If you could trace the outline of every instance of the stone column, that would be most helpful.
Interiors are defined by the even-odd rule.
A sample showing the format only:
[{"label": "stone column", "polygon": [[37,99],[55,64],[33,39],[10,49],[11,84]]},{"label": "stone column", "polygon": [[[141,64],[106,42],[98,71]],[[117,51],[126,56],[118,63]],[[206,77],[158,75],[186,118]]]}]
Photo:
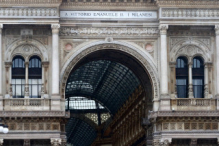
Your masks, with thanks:
[{"label": "stone column", "polygon": [[160,57],[161,73],[161,87],[160,85],[161,89],[161,95],[167,96],[168,94],[168,72],[167,55],[167,33],[168,25],[161,25],[159,26],[160,32],[160,41],[161,43],[160,48],[161,46],[160,54],[161,56]]},{"label": "stone column", "polygon": [[204,72],[205,73],[204,76],[204,85],[205,83],[204,88],[204,97],[207,98],[208,98],[209,91],[208,88],[209,90],[208,85],[208,65],[206,62]]},{"label": "stone column", "polygon": [[51,102],[51,110],[61,110],[61,105],[59,89],[59,71],[60,73],[59,64],[59,32],[60,24],[53,24],[51,25],[52,31],[52,67],[51,72],[52,78],[51,82],[52,80],[51,87],[52,85],[52,90],[51,95],[52,93]]},{"label": "stone column", "polygon": [[41,94],[41,98],[44,98],[42,97],[47,98],[48,98],[47,85],[47,71],[49,63],[50,62],[42,62],[42,83]]},{"label": "stone column", "polygon": [[0,71],[1,69],[0,74],[0,98],[2,98],[2,93],[3,95],[2,90],[2,61],[3,63],[2,58],[2,54],[3,56],[2,50],[3,52],[2,47],[2,34],[3,24],[0,24],[0,55],[1,53],[0,58]]},{"label": "stone column", "polygon": [[197,139],[191,139],[190,146],[197,146]]},{"label": "stone column", "polygon": [[216,59],[216,65],[214,66],[216,66],[215,70],[216,68],[216,98],[218,98],[219,100],[219,25],[215,25],[215,29],[216,39],[216,57],[215,55]]},{"label": "stone column", "polygon": [[160,146],[169,146],[171,144],[172,140],[172,138],[162,138],[160,141]]},{"label": "stone column", "polygon": [[192,77],[192,63],[189,63],[189,90],[188,88],[189,92],[188,90],[189,98],[194,98],[193,92],[193,88]]},{"label": "stone column", "polygon": [[25,98],[29,98],[29,84],[28,75],[29,63],[27,62],[25,62]]},{"label": "stone column", "polygon": [[11,69],[12,63],[10,62],[5,62],[5,68],[6,72],[5,70],[6,85],[6,91],[5,98],[10,98],[12,95],[11,80],[12,76],[11,75]]},{"label": "stone column", "polygon": [[24,143],[23,146],[30,146],[30,139],[24,139]]},{"label": "stone column", "polygon": [[159,26],[160,32],[160,64],[160,91],[161,95],[160,99],[160,109],[158,110],[170,110],[170,97],[168,93],[168,71],[167,54],[167,33],[168,25],[164,24],[163,24]]},{"label": "stone column", "polygon": [[4,139],[0,139],[0,146],[3,146]]},{"label": "stone column", "polygon": [[170,74],[171,84],[171,97],[172,99],[177,98],[176,82],[176,62],[170,62],[170,65],[169,63],[171,70]]},{"label": "stone column", "polygon": [[62,142],[61,138],[52,138],[50,139],[51,143],[51,146],[61,146]]},{"label": "stone column", "polygon": [[51,25],[52,31],[52,95],[57,96],[59,95],[59,89],[60,91],[59,86],[59,32],[60,24],[53,24]]}]

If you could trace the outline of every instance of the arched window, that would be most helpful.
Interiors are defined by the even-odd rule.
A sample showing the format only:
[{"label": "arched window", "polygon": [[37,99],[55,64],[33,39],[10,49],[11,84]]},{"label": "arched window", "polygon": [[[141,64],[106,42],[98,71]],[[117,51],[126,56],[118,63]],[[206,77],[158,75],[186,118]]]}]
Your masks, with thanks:
[{"label": "arched window", "polygon": [[23,98],[24,96],[25,80],[25,66],[24,62],[25,62],[23,57],[19,56],[15,56],[13,59],[12,64],[12,84],[13,98]]},{"label": "arched window", "polygon": [[188,97],[188,65],[187,65],[188,63],[186,58],[184,57],[179,57],[178,59],[177,57],[176,66],[176,77],[177,93],[177,97],[180,98],[184,98]]},{"label": "arched window", "polygon": [[197,57],[193,58],[193,66],[192,70],[193,86],[193,90],[194,98],[203,98],[204,96],[204,68],[203,59],[200,57]]},{"label": "arched window", "polygon": [[42,69],[41,60],[38,56],[34,56],[30,58],[29,63],[28,77],[29,79],[29,97],[32,98],[40,98],[41,96],[42,77]]}]

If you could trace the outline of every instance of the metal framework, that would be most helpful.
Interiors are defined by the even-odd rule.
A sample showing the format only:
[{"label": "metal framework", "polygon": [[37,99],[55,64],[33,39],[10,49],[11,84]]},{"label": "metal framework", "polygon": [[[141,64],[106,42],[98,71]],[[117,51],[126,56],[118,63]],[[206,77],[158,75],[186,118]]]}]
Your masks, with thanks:
[{"label": "metal framework", "polygon": [[[111,119],[109,115],[113,116],[122,106],[130,96],[133,92],[140,84],[139,80],[131,70],[123,65],[119,63],[107,60],[98,60],[89,62],[81,66],[75,70],[70,74],[68,79],[65,93],[66,97],[66,110],[70,110],[74,114],[84,114],[84,117],[91,119],[96,125],[100,125],[106,122],[105,126],[109,125],[108,121]],[[67,136],[68,142],[76,146],[79,145],[88,146],[96,139],[97,133],[94,126],[90,125],[87,121],[79,118],[71,117],[66,127]]]}]

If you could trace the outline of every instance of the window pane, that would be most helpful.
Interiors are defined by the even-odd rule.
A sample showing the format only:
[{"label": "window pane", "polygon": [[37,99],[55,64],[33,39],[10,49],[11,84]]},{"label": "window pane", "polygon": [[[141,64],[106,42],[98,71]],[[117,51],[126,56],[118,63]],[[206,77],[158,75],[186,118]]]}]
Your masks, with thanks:
[{"label": "window pane", "polygon": [[177,87],[177,97],[180,98],[186,98],[187,96],[187,80],[185,79],[176,79]]},{"label": "window pane", "polygon": [[203,79],[193,79],[193,90],[194,98],[203,98]]}]

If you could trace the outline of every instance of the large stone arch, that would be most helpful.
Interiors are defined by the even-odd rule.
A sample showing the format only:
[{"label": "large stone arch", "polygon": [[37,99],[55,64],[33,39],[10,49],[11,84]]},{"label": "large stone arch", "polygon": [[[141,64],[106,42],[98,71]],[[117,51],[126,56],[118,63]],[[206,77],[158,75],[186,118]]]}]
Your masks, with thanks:
[{"label": "large stone arch", "polygon": [[36,55],[40,57],[42,61],[47,62],[49,61],[47,49],[43,44],[38,41],[33,39],[32,41],[28,42],[22,40],[18,40],[13,43],[9,46],[5,52],[5,62],[11,62],[12,60],[15,55],[20,55],[24,57],[26,62],[27,61],[28,61],[31,56]]},{"label": "large stone arch", "polygon": [[[152,84],[152,97],[154,102],[158,103],[159,97],[159,82],[158,75],[156,67],[154,63],[149,56],[150,55],[146,53],[132,45],[123,42],[115,41],[110,42],[104,41],[100,41],[98,42],[94,42],[84,46],[74,51],[74,52],[68,59],[64,64],[61,70],[60,78],[61,86],[61,90],[60,92],[63,99],[65,96],[65,88],[68,77],[71,71],[81,59],[91,53],[101,50],[105,50],[109,49],[113,50],[117,50],[128,54],[139,62],[140,62],[146,72],[147,72]],[[157,106],[156,104],[156,109],[153,110],[158,110],[158,105]]]}]

